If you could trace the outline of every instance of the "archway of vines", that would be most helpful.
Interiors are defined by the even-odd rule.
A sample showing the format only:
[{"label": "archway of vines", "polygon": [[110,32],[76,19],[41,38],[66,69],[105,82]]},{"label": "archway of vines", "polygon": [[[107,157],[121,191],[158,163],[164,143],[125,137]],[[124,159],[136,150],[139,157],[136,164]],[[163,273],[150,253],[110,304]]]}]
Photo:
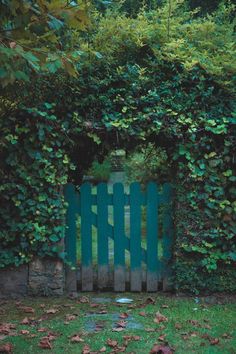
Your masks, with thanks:
[{"label": "archway of vines", "polygon": [[236,291],[236,274],[235,270],[236,254],[236,184],[236,119],[233,113],[233,97],[232,90],[208,70],[198,63],[187,69],[180,60],[160,57],[155,53],[152,41],[142,46],[129,42],[129,32],[128,39],[116,42],[112,60],[98,52],[85,54],[78,65],[78,78],[70,78],[62,73],[36,78],[28,98],[24,96],[24,105],[19,105],[26,85],[19,85],[18,104],[12,107],[4,98],[7,119],[1,119],[1,151],[0,155],[1,197],[1,238],[0,261],[1,267],[28,262],[36,255],[66,257],[60,242],[65,235],[65,206],[62,187],[69,181],[80,184],[84,172],[95,158],[102,159],[112,148],[123,147],[129,151],[150,142],[166,150],[170,167],[169,177],[176,185],[175,206],[175,246],[173,252],[173,261],[176,289],[198,291],[211,288],[212,291]]}]

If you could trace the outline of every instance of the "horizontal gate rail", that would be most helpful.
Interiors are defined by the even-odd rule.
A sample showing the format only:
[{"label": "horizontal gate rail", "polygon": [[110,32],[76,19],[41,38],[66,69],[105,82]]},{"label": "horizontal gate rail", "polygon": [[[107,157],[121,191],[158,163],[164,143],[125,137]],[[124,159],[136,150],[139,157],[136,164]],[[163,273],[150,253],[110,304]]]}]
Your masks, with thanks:
[{"label": "horizontal gate rail", "polygon": [[[171,274],[170,261],[172,257],[173,231],[172,198],[173,191],[171,184],[165,183],[162,187],[162,191],[154,182],[149,182],[144,193],[139,182],[135,182],[130,185],[130,194],[124,193],[124,187],[122,183],[114,183],[113,188],[113,193],[108,192],[108,184],[100,183],[94,188],[88,183],[84,183],[77,192],[73,184],[68,184],[65,188],[65,199],[68,204],[66,218],[66,224],[65,245],[68,265],[67,274],[67,288],[71,290],[76,288],[77,244],[78,237],[77,233],[76,222],[78,214],[81,218],[81,282],[83,291],[92,291],[94,287],[94,281],[95,277],[92,260],[92,227],[97,227],[97,283],[99,289],[106,289],[109,284],[109,276],[111,267],[109,267],[109,240],[113,240],[114,246],[114,279],[113,290],[118,291],[126,291],[126,275],[125,252],[130,251],[130,291],[142,291],[143,264],[146,264],[146,291],[157,291],[159,281],[163,280],[163,288],[167,291]],[[142,246],[141,207],[146,207],[146,249]],[[125,227],[125,206],[130,206],[130,234],[126,236]],[[108,206],[113,206],[113,216],[114,226],[109,223]],[[159,238],[162,240],[163,254],[159,260],[158,253]],[[165,206],[162,217],[162,227],[160,231],[160,206]],[[93,206],[97,206],[97,212],[92,211]],[[95,189],[96,194],[92,193]]]}]

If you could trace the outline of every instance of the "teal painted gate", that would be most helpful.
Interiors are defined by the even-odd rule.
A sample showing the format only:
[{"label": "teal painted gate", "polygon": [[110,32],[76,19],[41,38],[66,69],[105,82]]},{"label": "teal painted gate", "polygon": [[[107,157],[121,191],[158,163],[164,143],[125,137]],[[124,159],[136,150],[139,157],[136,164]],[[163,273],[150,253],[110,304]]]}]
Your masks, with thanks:
[{"label": "teal painted gate", "polygon": [[[165,290],[171,273],[170,268],[170,262],[172,255],[173,227],[172,214],[172,187],[167,183],[159,187],[153,182],[148,183],[145,191],[141,190],[141,185],[136,182],[131,184],[129,188],[124,187],[121,183],[114,184],[112,191],[108,190],[108,185],[104,183],[98,184],[95,188],[88,183],[83,184],[77,192],[72,184],[68,184],[65,189],[65,198],[68,204],[66,219],[67,226],[66,230],[65,245],[68,263],[74,267],[74,271],[69,271],[70,281],[76,282],[78,264],[80,263],[80,277],[81,291],[92,291],[95,287],[104,290],[112,287],[116,291],[140,291],[144,289],[148,291],[157,291],[159,285],[162,281]],[[81,259],[77,260],[77,254],[81,255]],[[97,253],[95,261],[93,253]]]}]

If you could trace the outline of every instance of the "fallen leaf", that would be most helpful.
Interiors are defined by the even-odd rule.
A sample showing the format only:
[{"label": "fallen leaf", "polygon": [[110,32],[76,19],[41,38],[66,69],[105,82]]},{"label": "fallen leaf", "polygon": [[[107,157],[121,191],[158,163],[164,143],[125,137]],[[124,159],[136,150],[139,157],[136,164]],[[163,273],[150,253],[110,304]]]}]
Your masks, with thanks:
[{"label": "fallen leaf", "polygon": [[173,354],[173,350],[168,346],[158,345],[153,345],[155,346],[151,349],[150,354]]},{"label": "fallen leaf", "polygon": [[7,338],[7,335],[1,334],[0,335],[0,341],[1,341]]},{"label": "fallen leaf", "polygon": [[122,313],[119,315],[119,318],[124,319],[128,318],[129,316],[130,315],[126,312]]},{"label": "fallen leaf", "polygon": [[47,314],[54,314],[58,312],[58,309],[52,308],[45,311]]},{"label": "fallen leaf", "polygon": [[91,302],[90,307],[95,308],[99,307],[101,305],[97,303],[92,303]]},{"label": "fallen leaf", "polygon": [[0,353],[5,354],[14,352],[13,351],[13,345],[10,343],[5,343],[4,345],[0,346]]},{"label": "fallen leaf", "polygon": [[99,352],[103,353],[101,352],[106,352],[106,347],[104,345],[99,351]]},{"label": "fallen leaf", "polygon": [[76,317],[75,315],[67,314],[66,317],[66,321],[71,321],[77,318]]},{"label": "fallen leaf", "polygon": [[70,337],[71,342],[73,343],[84,342],[84,340],[79,336],[81,335],[76,334],[78,335],[72,335],[74,336]]},{"label": "fallen leaf", "polygon": [[180,323],[176,323],[175,326],[176,329],[178,330],[182,329],[182,325]]},{"label": "fallen leaf", "polygon": [[123,336],[123,339],[129,341],[131,340],[138,341],[142,338],[140,336],[132,335],[127,335]]},{"label": "fallen leaf", "polygon": [[16,42],[10,42],[9,46],[10,46],[11,49],[14,49],[16,46],[17,45]]},{"label": "fallen leaf", "polygon": [[104,324],[100,322],[101,323],[96,323],[95,330],[97,332],[101,331],[104,327]]},{"label": "fallen leaf", "polygon": [[198,327],[202,327],[201,326],[198,320],[188,320],[188,322],[194,326]]},{"label": "fallen leaf", "polygon": [[16,329],[16,325],[14,324],[8,323],[4,323],[0,325],[0,334],[9,335],[11,334],[12,330],[12,329]]},{"label": "fallen leaf", "polygon": [[222,338],[227,339],[232,339],[232,336],[228,335],[230,334],[224,333],[222,336]]},{"label": "fallen leaf", "polygon": [[30,324],[30,319],[29,321],[28,317],[25,317],[21,322],[21,324],[26,325]]},{"label": "fallen leaf", "polygon": [[108,346],[113,348],[117,346],[118,344],[119,343],[115,340],[109,339],[107,339],[107,344]]},{"label": "fallen leaf", "polygon": [[116,327],[118,328],[113,328],[112,331],[115,332],[120,332],[124,330],[124,328],[122,327]]},{"label": "fallen leaf", "polygon": [[155,300],[151,297],[148,297],[145,302],[147,304],[155,304]]},{"label": "fallen leaf", "polygon": [[140,312],[139,315],[145,317],[148,315],[144,312]]},{"label": "fallen leaf", "polygon": [[160,313],[161,312],[157,312],[155,316],[154,321],[156,323],[167,322],[168,320],[168,318]]},{"label": "fallen leaf", "polygon": [[22,330],[21,329],[20,334],[25,335],[27,335],[31,332],[27,330]]},{"label": "fallen leaf", "polygon": [[90,354],[91,352],[91,350],[89,346],[87,345],[86,345],[83,347],[82,354]]},{"label": "fallen leaf", "polygon": [[170,307],[166,304],[164,304],[160,307],[164,309],[168,308]]},{"label": "fallen leaf", "polygon": [[29,313],[34,313],[35,311],[32,307],[22,306],[19,308],[24,311],[22,312]]},{"label": "fallen leaf", "polygon": [[47,337],[43,337],[40,341],[39,343],[39,347],[43,349],[52,349],[53,347],[50,341]]},{"label": "fallen leaf", "polygon": [[40,304],[40,308],[45,308],[46,305],[44,304]]},{"label": "fallen leaf", "polygon": [[162,334],[164,335],[160,335],[158,338],[158,340],[163,341],[165,341],[166,334]]},{"label": "fallen leaf", "polygon": [[207,329],[211,329],[213,328],[209,325],[207,324],[203,326],[203,328]]},{"label": "fallen leaf", "polygon": [[82,303],[89,303],[90,302],[88,297],[84,296],[83,296],[77,300],[79,301],[77,302]]},{"label": "fallen leaf", "polygon": [[209,340],[211,345],[215,345],[219,344],[220,340],[217,338],[212,338]]},{"label": "fallen leaf", "polygon": [[128,321],[122,320],[119,321],[115,324],[119,327],[125,328],[127,324],[127,322]]},{"label": "fallen leaf", "polygon": [[47,336],[43,337],[43,338],[47,339],[46,338],[50,341],[52,341],[56,339],[56,338],[60,335],[56,333],[49,331],[51,332],[48,332]]},{"label": "fallen leaf", "polygon": [[43,327],[37,329],[38,332],[42,332],[43,333],[48,331],[48,329]]}]

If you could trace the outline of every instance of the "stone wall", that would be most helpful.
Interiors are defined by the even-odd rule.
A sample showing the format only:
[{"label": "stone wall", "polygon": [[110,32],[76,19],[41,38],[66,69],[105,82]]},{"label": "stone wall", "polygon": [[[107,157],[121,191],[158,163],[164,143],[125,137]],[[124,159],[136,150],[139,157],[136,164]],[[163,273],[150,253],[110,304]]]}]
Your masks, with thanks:
[{"label": "stone wall", "polygon": [[64,272],[64,266],[62,261],[57,259],[44,259],[36,258],[30,263],[29,268],[28,294],[33,295],[40,295],[44,296],[59,295],[63,295],[64,291],[64,283],[65,279]]},{"label": "stone wall", "polygon": [[14,298],[27,295],[28,289],[28,281],[29,269],[28,265],[23,265],[19,267],[11,267],[3,269],[0,269],[0,298],[3,297],[10,297]]},{"label": "stone wall", "polygon": [[0,269],[0,298],[15,298],[29,295],[38,296],[56,296],[63,295],[65,290],[65,284],[64,265],[61,260],[48,258],[46,259],[35,258],[29,265],[23,265],[19,267],[11,267],[3,269]]}]

